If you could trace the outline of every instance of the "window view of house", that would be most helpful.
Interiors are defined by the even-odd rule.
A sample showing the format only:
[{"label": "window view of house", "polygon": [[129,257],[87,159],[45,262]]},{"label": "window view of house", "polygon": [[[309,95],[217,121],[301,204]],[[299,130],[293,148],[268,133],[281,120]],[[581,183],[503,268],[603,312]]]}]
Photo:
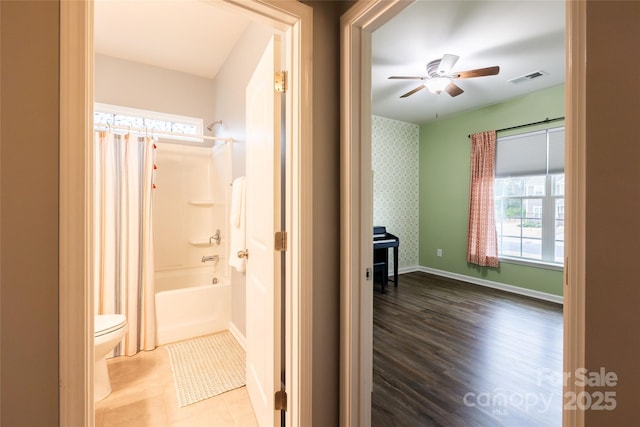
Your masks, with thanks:
[{"label": "window view of house", "polygon": [[498,139],[498,149],[494,192],[499,255],[502,258],[513,258],[562,265],[564,256],[564,128],[552,129],[522,134]]}]

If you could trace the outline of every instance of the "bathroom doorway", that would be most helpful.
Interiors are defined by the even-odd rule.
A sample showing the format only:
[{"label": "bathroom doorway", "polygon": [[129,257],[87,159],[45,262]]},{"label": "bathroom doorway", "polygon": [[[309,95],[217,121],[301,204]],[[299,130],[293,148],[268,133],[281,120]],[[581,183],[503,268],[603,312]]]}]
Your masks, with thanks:
[{"label": "bathroom doorway", "polygon": [[[301,4],[294,4],[278,9],[251,2],[211,2],[210,8],[221,6],[226,10],[244,14],[282,34],[285,46],[285,66],[290,72],[284,113],[287,118],[285,129],[287,154],[284,168],[289,178],[284,189],[288,202],[285,213],[288,249],[285,253],[286,262],[284,287],[286,301],[283,306],[286,322],[283,329],[287,330],[283,357],[288,371],[286,389],[289,405],[284,417],[294,424],[307,424],[310,414],[299,411],[302,404],[309,401],[309,396],[305,394],[310,376],[309,356],[299,352],[310,347],[304,344],[309,339],[300,333],[309,322],[305,295],[309,290],[303,287],[293,288],[292,283],[311,283],[306,279],[310,274],[310,260],[303,258],[311,227],[300,220],[300,212],[310,208],[309,176],[304,173],[311,169],[304,166],[309,160],[302,142],[310,137],[310,114],[298,114],[300,88],[306,83],[303,70],[310,66],[302,54],[310,45],[310,31],[300,23],[310,22],[310,8]],[[62,96],[62,103],[77,108],[75,116],[69,109],[61,117],[61,127],[69,134],[62,138],[61,157],[63,161],[61,168],[62,180],[73,177],[84,183],[92,173],[90,165],[81,159],[92,157],[85,144],[93,130],[89,128],[92,101],[93,59],[91,32],[93,3],[64,5],[61,17],[62,39],[62,55],[61,78],[69,85],[62,88],[64,93],[70,93],[76,96]],[[83,336],[82,329],[61,327],[61,380],[70,387],[63,389],[61,397],[62,402],[61,423],[71,425],[79,424],[93,425],[92,384],[91,359],[93,340]],[[68,291],[80,306],[61,301],[61,325],[86,324],[84,331],[93,329],[93,310],[87,308],[92,306],[93,292],[80,284],[91,278],[90,265],[85,260],[85,266],[71,266],[69,273],[86,279],[80,282],[61,280],[62,292]],[[90,204],[90,193],[71,189],[69,194],[76,194],[81,202],[74,205],[61,203],[61,215],[75,218],[86,227],[88,219],[82,212],[81,205]],[[85,375],[80,377],[68,375],[71,371],[67,355],[89,354],[89,360],[74,355],[76,361],[83,359]],[[86,260],[82,253],[88,238],[81,235],[79,240],[68,242],[70,253]],[[71,49],[71,40],[85,42],[88,50]],[[64,80],[80,69],[83,78]],[[74,169],[67,166],[84,162],[87,168]],[[86,397],[84,403],[77,400],[78,395]],[[301,378],[305,379],[305,388],[301,387]],[[62,258],[61,266],[70,261]],[[73,368],[77,373],[77,362]],[[77,121],[80,115],[84,120]]]}]

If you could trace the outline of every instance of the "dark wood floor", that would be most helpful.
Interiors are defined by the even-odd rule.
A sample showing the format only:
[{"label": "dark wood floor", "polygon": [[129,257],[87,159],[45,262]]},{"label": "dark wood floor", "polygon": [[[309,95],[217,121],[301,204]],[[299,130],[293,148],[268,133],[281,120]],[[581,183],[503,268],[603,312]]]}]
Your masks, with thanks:
[{"label": "dark wood floor", "polygon": [[380,293],[380,285],[376,284],[374,295],[374,335],[372,417],[372,426],[451,426],[455,427],[480,426],[494,427],[561,426],[562,320],[562,309],[559,305],[417,272],[400,275],[398,289],[388,285],[385,295]]}]

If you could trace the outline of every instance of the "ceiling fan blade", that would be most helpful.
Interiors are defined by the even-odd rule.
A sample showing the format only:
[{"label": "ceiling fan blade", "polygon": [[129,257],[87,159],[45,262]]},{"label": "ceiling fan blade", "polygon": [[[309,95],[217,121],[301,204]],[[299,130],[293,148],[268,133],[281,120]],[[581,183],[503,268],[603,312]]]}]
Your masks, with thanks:
[{"label": "ceiling fan blade", "polygon": [[464,92],[461,88],[453,83],[450,83],[445,89],[446,92],[452,97],[458,96]]},{"label": "ceiling fan blade", "polygon": [[439,65],[437,72],[441,75],[448,74],[458,60],[460,56],[449,54],[445,54],[442,58]]},{"label": "ceiling fan blade", "polygon": [[492,66],[494,67],[489,67],[459,72],[454,73],[453,78],[462,78],[460,79],[479,77],[485,76],[496,75],[499,73],[500,67],[498,66]]},{"label": "ceiling fan blade", "polygon": [[427,77],[409,76],[391,76],[387,78],[390,79],[401,79],[420,80],[425,80],[426,78]]},{"label": "ceiling fan blade", "polygon": [[401,98],[405,98],[423,89],[424,89],[425,86],[423,85],[421,85],[401,96],[399,97]]}]

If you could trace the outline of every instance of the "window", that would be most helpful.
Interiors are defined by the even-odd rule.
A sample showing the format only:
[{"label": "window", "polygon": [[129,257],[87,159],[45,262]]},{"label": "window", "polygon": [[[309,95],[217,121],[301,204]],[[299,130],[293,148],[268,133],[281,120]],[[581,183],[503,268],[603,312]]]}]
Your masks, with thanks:
[{"label": "window", "polygon": [[94,104],[94,124],[118,126],[123,130],[129,128],[156,131],[160,135],[164,133],[163,137],[174,139],[202,142],[203,126],[204,124],[203,119],[132,108],[98,103]]},{"label": "window", "polygon": [[495,203],[498,244],[498,253],[501,258],[511,258],[529,261],[561,265],[564,257],[564,127],[499,138],[497,139],[495,186]]}]

